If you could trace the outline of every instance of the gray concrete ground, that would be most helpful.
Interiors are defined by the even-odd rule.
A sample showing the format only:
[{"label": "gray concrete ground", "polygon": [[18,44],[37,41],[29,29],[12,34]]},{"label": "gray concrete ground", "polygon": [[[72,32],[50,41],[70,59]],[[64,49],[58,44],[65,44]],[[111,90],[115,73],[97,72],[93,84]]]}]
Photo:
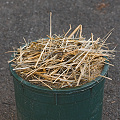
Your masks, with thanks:
[{"label": "gray concrete ground", "polygon": [[[82,24],[83,26],[83,34],[86,38],[90,37],[91,32],[94,33],[94,38],[101,37],[107,34],[107,32],[113,28],[115,28],[111,36],[108,40],[108,42],[115,43],[110,47],[113,48],[116,44],[118,45],[116,50],[120,51],[120,25],[119,27],[120,21],[120,0],[103,0],[105,1],[97,0],[0,0],[0,120],[16,120],[16,110],[15,105],[14,90],[12,78],[10,75],[8,64],[7,62],[10,58],[10,54],[5,54],[5,52],[12,49],[12,47],[17,47],[21,44],[18,42],[23,42],[23,36],[27,41],[28,39],[33,40],[38,39],[41,37],[46,37],[47,34],[49,34],[49,13],[51,10],[53,14],[52,18],[53,22],[52,31],[57,34],[62,34],[64,28],[66,32],[69,28],[69,24],[72,24],[73,29],[77,27],[77,25]],[[120,57],[120,52],[116,53],[116,59],[109,61],[116,66],[110,67],[109,72],[109,77],[113,79],[112,81],[106,79],[104,96],[103,113],[103,120],[120,120],[120,98],[119,100],[120,94]]]}]

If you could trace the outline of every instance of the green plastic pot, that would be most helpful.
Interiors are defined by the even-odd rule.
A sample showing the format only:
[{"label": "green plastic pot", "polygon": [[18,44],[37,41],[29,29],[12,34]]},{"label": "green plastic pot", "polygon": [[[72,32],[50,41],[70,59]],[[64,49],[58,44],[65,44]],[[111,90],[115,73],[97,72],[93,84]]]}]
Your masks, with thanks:
[{"label": "green plastic pot", "polygon": [[[48,88],[40,86],[34,85],[24,80],[16,74],[16,73],[11,66],[11,64],[9,64],[11,73],[13,77],[15,93],[15,94],[17,113],[18,120],[101,120],[102,118],[103,95],[105,78],[99,77],[98,77],[94,80],[93,81],[79,87],[62,89],[56,90],[57,89],[51,90]],[[101,75],[106,76],[107,74],[108,68],[108,64],[105,64],[102,73],[101,71]]]}]

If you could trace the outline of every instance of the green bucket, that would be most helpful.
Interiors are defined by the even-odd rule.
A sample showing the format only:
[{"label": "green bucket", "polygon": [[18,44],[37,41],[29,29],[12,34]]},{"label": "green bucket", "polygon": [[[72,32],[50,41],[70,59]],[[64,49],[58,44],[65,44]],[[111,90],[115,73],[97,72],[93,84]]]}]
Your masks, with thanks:
[{"label": "green bucket", "polygon": [[[99,77],[98,77],[94,80],[93,81],[79,87],[62,89],[56,90],[51,90],[48,88],[35,85],[32,84],[24,80],[16,74],[16,72],[12,70],[11,64],[9,64],[10,66],[10,70],[13,77],[14,82],[15,96],[16,102],[17,114],[18,120],[101,120],[102,118],[103,95],[105,78]],[[107,74],[108,68],[108,64],[105,64],[102,73],[101,71],[101,75],[106,76]]]}]

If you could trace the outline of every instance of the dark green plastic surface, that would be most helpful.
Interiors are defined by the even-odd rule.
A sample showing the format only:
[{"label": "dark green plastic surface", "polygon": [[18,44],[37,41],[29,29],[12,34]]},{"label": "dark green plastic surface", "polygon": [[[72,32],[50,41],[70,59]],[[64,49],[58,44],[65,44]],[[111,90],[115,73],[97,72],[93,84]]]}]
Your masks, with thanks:
[{"label": "dark green plastic surface", "polygon": [[[100,77],[96,78],[95,80],[80,87],[64,89],[56,90],[50,90],[49,88],[36,86],[24,80],[15,73],[16,72],[12,70],[11,63],[10,66],[10,70],[12,74],[14,82],[15,94],[16,103],[18,120],[101,120],[102,118],[102,109],[103,97],[104,83],[105,79]],[[102,75],[107,75],[108,67],[106,63],[101,74]]]}]

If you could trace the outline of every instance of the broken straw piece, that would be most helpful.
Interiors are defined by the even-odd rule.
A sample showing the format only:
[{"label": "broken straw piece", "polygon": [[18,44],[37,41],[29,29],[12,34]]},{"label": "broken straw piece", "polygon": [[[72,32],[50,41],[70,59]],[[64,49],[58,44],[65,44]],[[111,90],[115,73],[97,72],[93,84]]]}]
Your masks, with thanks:
[{"label": "broken straw piece", "polygon": [[36,64],[35,65],[35,69],[37,67],[38,63],[40,60],[46,48],[50,41],[50,38],[49,40],[41,53]]}]

